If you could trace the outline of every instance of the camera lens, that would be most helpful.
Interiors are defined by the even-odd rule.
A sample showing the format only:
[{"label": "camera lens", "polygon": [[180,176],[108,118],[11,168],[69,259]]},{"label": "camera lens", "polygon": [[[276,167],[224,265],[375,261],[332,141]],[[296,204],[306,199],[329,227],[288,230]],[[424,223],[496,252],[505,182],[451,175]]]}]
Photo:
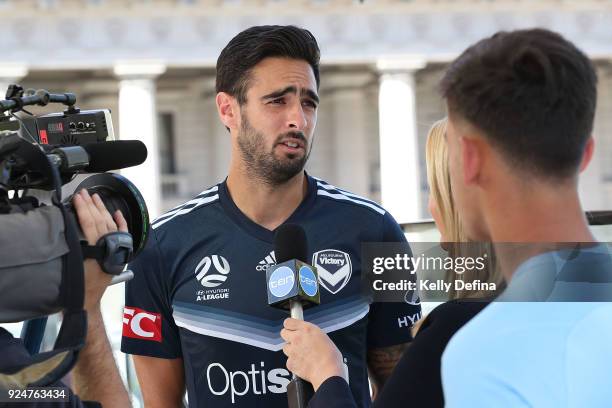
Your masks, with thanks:
[{"label": "camera lens", "polygon": [[145,247],[148,237],[150,226],[149,214],[144,200],[141,194],[134,184],[124,177],[118,174],[112,173],[101,173],[89,177],[79,184],[75,191],[79,191],[84,188],[91,194],[98,194],[108,210],[112,215],[116,210],[120,210],[126,220],[129,232],[132,236],[134,248],[133,254],[134,258]]}]

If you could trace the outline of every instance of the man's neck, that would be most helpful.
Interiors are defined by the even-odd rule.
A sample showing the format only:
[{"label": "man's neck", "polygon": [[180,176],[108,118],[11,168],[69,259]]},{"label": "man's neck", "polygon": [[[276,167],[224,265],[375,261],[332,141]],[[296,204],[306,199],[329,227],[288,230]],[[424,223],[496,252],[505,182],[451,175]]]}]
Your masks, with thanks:
[{"label": "man's neck", "polygon": [[510,279],[519,265],[528,259],[539,254],[560,248],[559,243],[584,242],[592,242],[596,241],[589,228],[576,191],[571,189],[560,195],[554,190],[522,191],[496,197],[489,214],[485,214],[490,234],[490,238],[496,245],[496,253],[506,280]]},{"label": "man's neck", "polygon": [[241,212],[254,222],[271,231],[275,229],[291,216],[306,196],[308,188],[308,182],[303,171],[281,185],[272,186],[251,175],[232,169],[227,177],[227,186],[232,199]]}]

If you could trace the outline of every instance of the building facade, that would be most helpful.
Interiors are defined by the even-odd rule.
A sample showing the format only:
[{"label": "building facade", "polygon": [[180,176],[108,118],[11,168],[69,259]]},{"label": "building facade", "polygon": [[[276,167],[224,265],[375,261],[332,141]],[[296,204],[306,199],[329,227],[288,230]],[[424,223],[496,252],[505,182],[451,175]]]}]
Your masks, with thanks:
[{"label": "building facade", "polygon": [[[322,50],[321,102],[314,146],[307,169],[313,174],[354,193],[382,202],[401,223],[429,217],[424,156],[425,137],[431,124],[446,114],[436,86],[447,64],[468,45],[497,31],[539,26],[558,31],[581,47],[595,62],[599,76],[599,101],[595,125],[596,156],[581,178],[581,196],[587,210],[599,210],[612,208],[612,1],[443,0],[257,0],[125,0],[0,0],[4,32],[0,37],[0,93],[15,81],[29,88],[76,93],[79,108],[111,108],[117,138],[142,140],[150,150],[146,164],[122,171],[142,190],[153,217],[184,201],[225,177],[229,165],[230,136],[218,119],[214,102],[214,68],[217,56],[230,38],[246,27],[262,24],[293,24],[312,30]],[[35,112],[60,111],[59,106]]]}]

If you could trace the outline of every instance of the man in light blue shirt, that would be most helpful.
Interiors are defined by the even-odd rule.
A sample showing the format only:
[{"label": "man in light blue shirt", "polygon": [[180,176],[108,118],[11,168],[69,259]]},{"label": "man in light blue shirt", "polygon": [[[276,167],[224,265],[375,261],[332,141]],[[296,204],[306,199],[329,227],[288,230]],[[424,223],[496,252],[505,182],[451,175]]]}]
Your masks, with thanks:
[{"label": "man in light blue shirt", "polygon": [[[522,264],[514,274],[508,288],[498,300],[490,305],[452,338],[443,357],[443,385],[448,407],[533,406],[538,407],[607,407],[611,404],[610,379],[612,356],[612,303],[581,301],[586,300],[610,300],[612,263],[607,246],[600,245],[580,251],[578,258],[557,265],[558,252],[550,252],[531,258]],[[575,280],[587,269],[590,274],[596,273],[609,281],[589,282]]]},{"label": "man in light blue shirt", "polygon": [[589,229],[578,195],[578,173],[588,165],[595,146],[591,135],[596,102],[596,75],[592,64],[582,52],[558,34],[540,29],[500,32],[470,47],[450,65],[441,83],[449,114],[447,135],[452,191],[467,235],[475,241],[492,241],[503,273],[509,285],[505,293],[460,330],[451,340],[443,355],[442,372],[445,400],[448,407],[596,407],[612,405],[612,264],[609,248],[596,242]]}]

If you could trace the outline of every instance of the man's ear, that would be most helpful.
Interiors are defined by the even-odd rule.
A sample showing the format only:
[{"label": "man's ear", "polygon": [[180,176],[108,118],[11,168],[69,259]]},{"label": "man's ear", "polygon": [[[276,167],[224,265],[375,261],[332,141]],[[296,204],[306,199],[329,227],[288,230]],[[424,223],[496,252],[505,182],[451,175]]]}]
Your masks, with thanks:
[{"label": "man's ear", "polygon": [[483,161],[483,147],[477,138],[469,137],[459,137],[460,150],[462,157],[462,170],[464,182],[467,186],[478,181],[481,173],[481,169]]},{"label": "man's ear", "polygon": [[581,162],[579,170],[580,172],[584,171],[589,164],[593,156],[595,147],[595,143],[593,137],[589,137],[585,145],[584,151]]},{"label": "man's ear", "polygon": [[227,93],[223,92],[219,92],[216,96],[216,104],[219,116],[221,121],[227,129],[231,129],[236,128],[238,124],[239,118],[238,105],[236,99],[232,96]]}]

